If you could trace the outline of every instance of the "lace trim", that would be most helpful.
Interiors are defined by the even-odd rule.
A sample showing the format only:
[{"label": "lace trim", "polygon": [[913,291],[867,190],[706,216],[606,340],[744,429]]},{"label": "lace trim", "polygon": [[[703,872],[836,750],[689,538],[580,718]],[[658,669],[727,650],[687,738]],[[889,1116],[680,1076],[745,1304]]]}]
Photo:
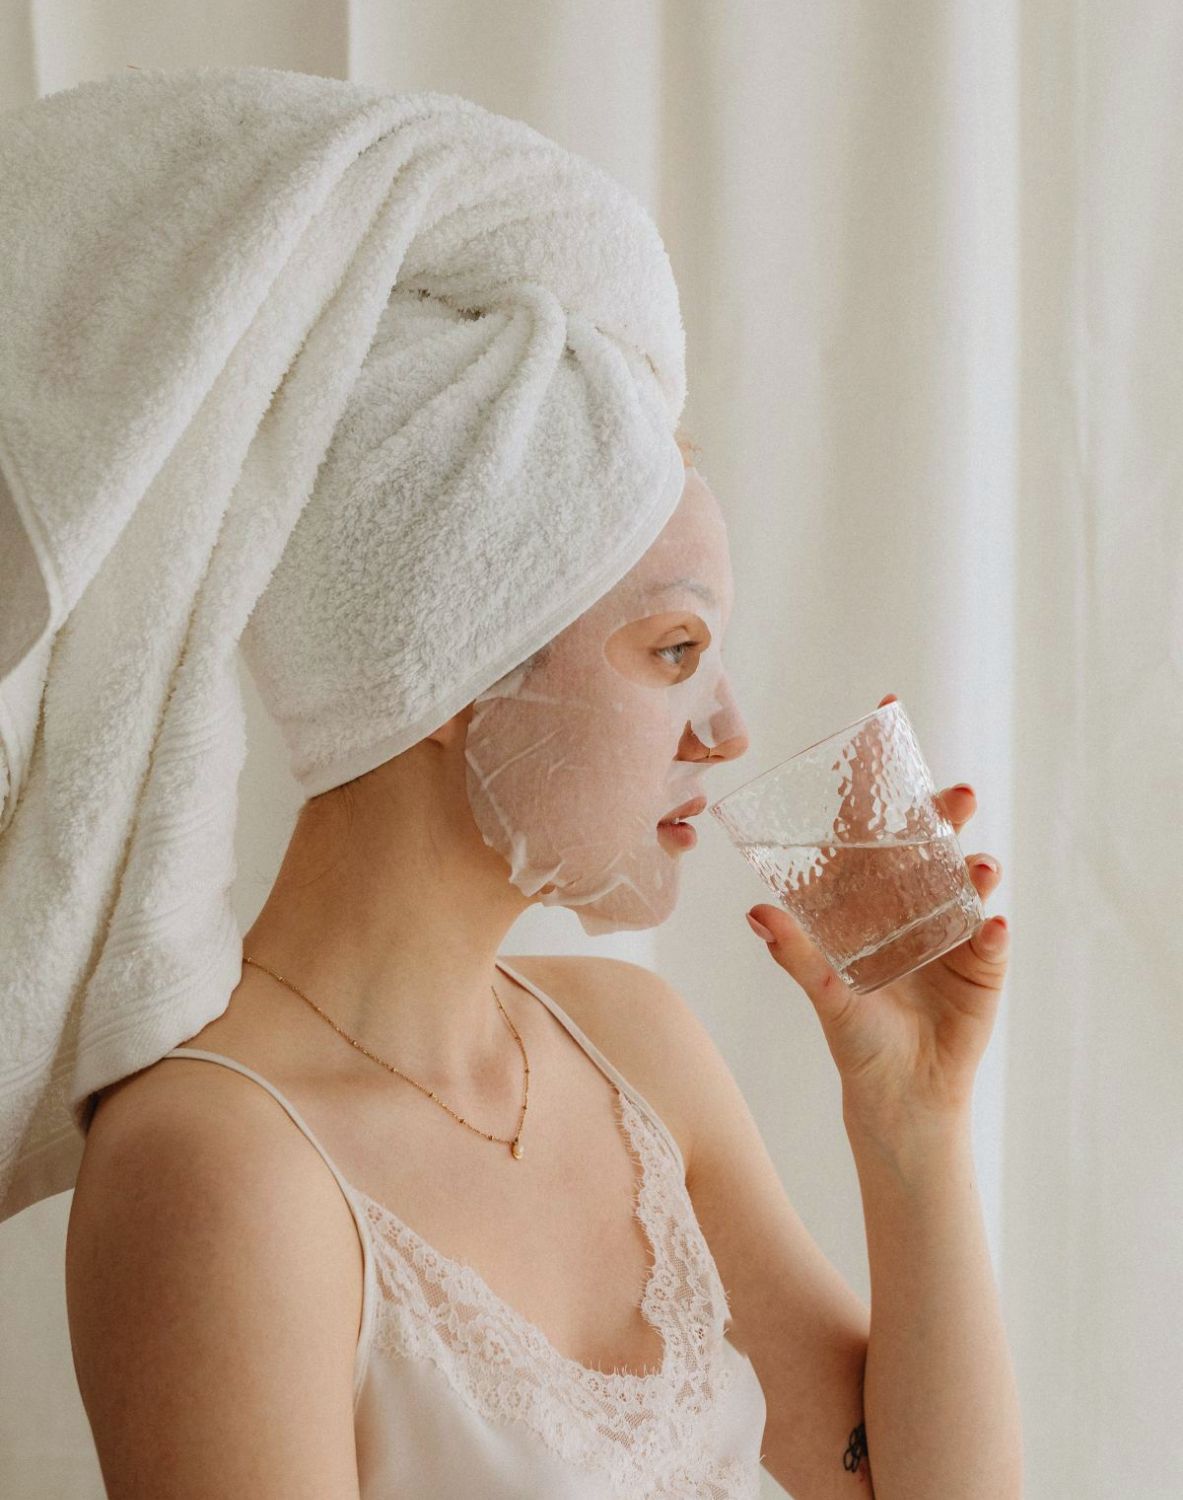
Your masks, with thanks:
[{"label": "lace trim", "polygon": [[[646,1490],[646,1500],[759,1500],[760,1490],[759,1468],[737,1458],[719,1462],[706,1456],[689,1465],[683,1463],[660,1479],[655,1487]],[[635,1490],[629,1500],[636,1500]]]},{"label": "lace trim", "polygon": [[443,1256],[386,1208],[354,1188],[373,1231],[376,1268],[382,1293],[374,1334],[375,1345],[393,1356],[430,1360],[474,1411],[493,1423],[523,1422],[554,1455],[571,1464],[606,1473],[626,1492],[644,1482],[647,1494],[703,1500],[734,1500],[756,1494],[757,1475],[736,1461],[720,1463],[712,1459],[712,1411],[735,1375],[722,1339],[728,1316],[726,1294],[672,1153],[653,1123],[617,1088],[617,1115],[641,1164],[633,1205],[654,1254],[640,1307],[643,1316],[662,1336],[664,1354],[660,1368],[643,1373],[599,1371],[561,1354],[543,1333],[497,1295],[469,1265]]}]

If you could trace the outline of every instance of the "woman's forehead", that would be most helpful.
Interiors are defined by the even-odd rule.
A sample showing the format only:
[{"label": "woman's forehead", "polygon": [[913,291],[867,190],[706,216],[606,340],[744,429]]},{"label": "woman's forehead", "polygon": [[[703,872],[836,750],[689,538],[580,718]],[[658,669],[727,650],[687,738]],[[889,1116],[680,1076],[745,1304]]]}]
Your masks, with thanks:
[{"label": "woman's forehead", "polygon": [[716,497],[696,470],[688,468],[686,482],[678,504],[659,535],[622,581],[638,589],[647,599],[668,610],[697,600],[708,608],[727,613],[731,607],[732,579],[726,523]]}]

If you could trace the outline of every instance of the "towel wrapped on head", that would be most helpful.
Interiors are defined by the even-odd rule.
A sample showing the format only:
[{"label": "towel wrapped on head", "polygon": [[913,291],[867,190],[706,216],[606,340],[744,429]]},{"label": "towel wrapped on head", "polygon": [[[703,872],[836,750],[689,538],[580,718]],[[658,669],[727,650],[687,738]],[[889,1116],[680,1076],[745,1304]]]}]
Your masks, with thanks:
[{"label": "towel wrapped on head", "polygon": [[241,939],[230,903],[237,783],[246,749],[236,650],[239,644],[286,741],[293,773],[308,796],[353,778],[413,745],[567,626],[624,575],[659,534],[682,495],[685,466],[674,433],[685,395],[683,330],[668,257],[644,208],[610,176],[521,123],[443,93],[390,94],[335,80],[256,67],[116,74],[0,116],[0,1143],[0,1219],[74,1183],[94,1091],[148,1065],[223,1012],[241,973]]}]

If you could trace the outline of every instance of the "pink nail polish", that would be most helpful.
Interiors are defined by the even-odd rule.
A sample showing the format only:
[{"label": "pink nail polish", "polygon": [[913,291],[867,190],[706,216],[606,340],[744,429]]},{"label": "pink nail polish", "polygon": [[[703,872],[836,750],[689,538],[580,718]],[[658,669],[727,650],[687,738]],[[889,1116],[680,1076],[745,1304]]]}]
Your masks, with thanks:
[{"label": "pink nail polish", "polygon": [[775,941],[774,934],[766,927],[756,919],[755,919],[750,912],[746,914],[749,923],[752,929],[760,938],[766,942]]}]

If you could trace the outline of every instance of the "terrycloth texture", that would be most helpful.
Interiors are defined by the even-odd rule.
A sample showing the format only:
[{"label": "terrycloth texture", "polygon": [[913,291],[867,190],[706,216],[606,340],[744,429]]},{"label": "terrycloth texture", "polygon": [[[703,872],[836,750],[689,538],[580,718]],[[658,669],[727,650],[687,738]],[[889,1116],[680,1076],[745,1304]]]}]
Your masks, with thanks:
[{"label": "terrycloth texture", "polygon": [[237,783],[246,746],[234,657],[239,640],[309,795],[360,774],[416,742],[570,623],[634,564],[677,506],[685,471],[673,434],[685,394],[682,324],[668,258],[645,210],[606,174],[523,125],[446,94],[389,95],[339,81],[258,68],[131,72],[51,96],[0,120],[0,883],[0,1218],[74,1183],[93,1091],[151,1063],[223,1011],[240,976],[241,940],[230,904]]}]

